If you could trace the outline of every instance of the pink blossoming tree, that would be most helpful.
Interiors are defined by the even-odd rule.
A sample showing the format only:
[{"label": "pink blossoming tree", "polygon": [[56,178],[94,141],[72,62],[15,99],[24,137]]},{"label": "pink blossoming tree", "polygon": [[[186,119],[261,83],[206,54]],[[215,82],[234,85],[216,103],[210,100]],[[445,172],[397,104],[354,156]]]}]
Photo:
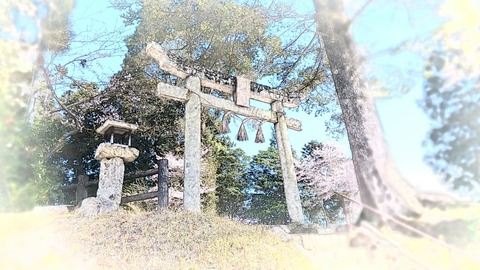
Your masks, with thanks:
[{"label": "pink blossoming tree", "polygon": [[304,155],[302,160],[296,160],[297,174],[298,181],[312,187],[316,195],[317,203],[321,208],[328,219],[330,219],[326,213],[324,204],[329,200],[336,198],[340,200],[340,205],[348,223],[352,214],[356,215],[358,211],[359,207],[350,201],[344,199],[341,195],[358,200],[358,187],[355,176],[353,164],[351,159],[347,157],[337,144],[332,142],[327,142],[323,144],[319,144],[310,151],[308,155]]}]

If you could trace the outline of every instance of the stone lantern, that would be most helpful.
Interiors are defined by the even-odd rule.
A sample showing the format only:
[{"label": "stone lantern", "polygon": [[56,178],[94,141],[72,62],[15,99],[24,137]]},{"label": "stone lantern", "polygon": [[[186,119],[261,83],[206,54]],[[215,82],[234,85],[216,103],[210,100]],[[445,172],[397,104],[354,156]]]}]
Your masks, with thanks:
[{"label": "stone lantern", "polygon": [[104,135],[104,139],[105,143],[124,145],[130,147],[131,145],[131,135],[138,127],[137,125],[129,124],[117,121],[107,120],[103,125],[96,129],[97,133]]},{"label": "stone lantern", "polygon": [[139,153],[137,149],[131,147],[131,135],[139,126],[117,121],[108,120],[103,125],[96,129],[97,133],[104,135],[105,141],[99,145],[95,152],[95,159],[100,160],[100,171],[98,189],[96,198],[88,198],[82,201],[81,211],[88,215],[95,215],[99,213],[106,213],[114,211],[118,209],[121,202],[122,188],[124,175],[125,163],[132,162],[138,157]]}]

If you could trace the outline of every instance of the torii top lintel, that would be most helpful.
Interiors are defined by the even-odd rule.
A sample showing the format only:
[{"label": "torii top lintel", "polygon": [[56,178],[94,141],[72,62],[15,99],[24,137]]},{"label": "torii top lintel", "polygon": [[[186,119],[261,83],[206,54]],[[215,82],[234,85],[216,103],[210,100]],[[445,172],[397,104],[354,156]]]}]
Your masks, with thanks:
[{"label": "torii top lintel", "polygon": [[[255,83],[245,78],[227,76],[218,72],[201,69],[200,71],[194,68],[184,66],[181,68],[174,62],[169,59],[175,56],[168,57],[170,56],[162,49],[160,45],[154,42],[150,42],[146,48],[146,53],[156,60],[157,60],[161,69],[177,77],[184,79],[192,75],[199,77],[201,81],[201,85],[229,94],[233,95],[236,105],[245,107],[249,107],[250,98],[259,101],[271,104],[275,102],[280,101],[283,107],[292,108],[299,106],[304,96],[292,97],[287,97],[282,93],[267,86]],[[208,74],[223,75],[223,78],[220,78],[221,82],[216,82],[216,80],[209,78]],[[231,83],[232,80],[237,83]]]}]

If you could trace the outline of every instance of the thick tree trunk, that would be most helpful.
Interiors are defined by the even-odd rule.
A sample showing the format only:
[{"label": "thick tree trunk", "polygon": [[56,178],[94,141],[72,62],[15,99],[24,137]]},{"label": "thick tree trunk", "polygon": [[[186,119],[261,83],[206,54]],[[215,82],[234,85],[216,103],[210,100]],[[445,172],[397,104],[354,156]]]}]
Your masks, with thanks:
[{"label": "thick tree trunk", "polygon": [[[413,190],[400,176],[388,152],[383,133],[375,109],[373,100],[368,96],[368,91],[349,31],[349,21],[344,14],[342,0],[313,0],[315,5],[317,26],[317,32],[323,42],[329,62],[349,141],[356,175],[360,190],[362,203],[370,206],[392,216],[401,218],[417,216],[421,208]],[[360,220],[368,220],[375,223],[380,222],[383,218],[364,208]]]}]

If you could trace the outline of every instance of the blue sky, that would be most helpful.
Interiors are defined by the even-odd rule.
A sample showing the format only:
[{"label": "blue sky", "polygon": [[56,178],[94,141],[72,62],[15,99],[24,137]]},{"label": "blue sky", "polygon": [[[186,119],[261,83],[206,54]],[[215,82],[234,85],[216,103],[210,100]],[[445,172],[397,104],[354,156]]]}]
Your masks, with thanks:
[{"label": "blue sky", "polygon": [[[373,73],[379,79],[387,84],[394,90],[390,97],[377,100],[377,111],[381,121],[387,141],[394,159],[402,174],[415,188],[423,190],[441,190],[438,178],[423,161],[424,150],[422,143],[429,129],[428,119],[417,103],[422,97],[422,63],[417,54],[406,51],[400,54],[381,53],[407,40],[426,38],[424,33],[429,33],[438,25],[438,21],[430,20],[434,15],[430,9],[419,6],[409,6],[395,1],[381,0],[376,0],[354,21],[352,33],[360,51],[366,57],[365,68],[367,76],[371,77]],[[76,29],[90,30],[103,28],[113,30],[122,26],[118,11],[108,9],[108,1],[79,0],[73,14],[73,21]],[[289,135],[292,146],[295,151],[299,152],[303,145],[311,140],[323,141],[332,139],[325,134],[325,119],[313,117],[304,113],[289,111],[288,116],[302,121],[304,128],[303,132],[289,131]],[[107,68],[106,74],[112,74],[120,68],[125,48],[117,47],[112,57],[96,60],[95,65],[100,68]],[[250,142],[236,142],[237,146],[243,149],[250,155],[254,155],[258,150],[267,148],[272,124],[264,124],[263,129],[267,141],[262,144],[254,144],[255,131],[249,131]],[[351,1],[347,1],[349,14],[353,14],[365,1]],[[301,0],[296,6],[306,10],[314,8],[310,0]],[[348,141],[344,138],[340,142],[345,151],[349,151]],[[231,125],[233,138],[239,126]],[[407,90],[405,93],[399,89]]]}]

